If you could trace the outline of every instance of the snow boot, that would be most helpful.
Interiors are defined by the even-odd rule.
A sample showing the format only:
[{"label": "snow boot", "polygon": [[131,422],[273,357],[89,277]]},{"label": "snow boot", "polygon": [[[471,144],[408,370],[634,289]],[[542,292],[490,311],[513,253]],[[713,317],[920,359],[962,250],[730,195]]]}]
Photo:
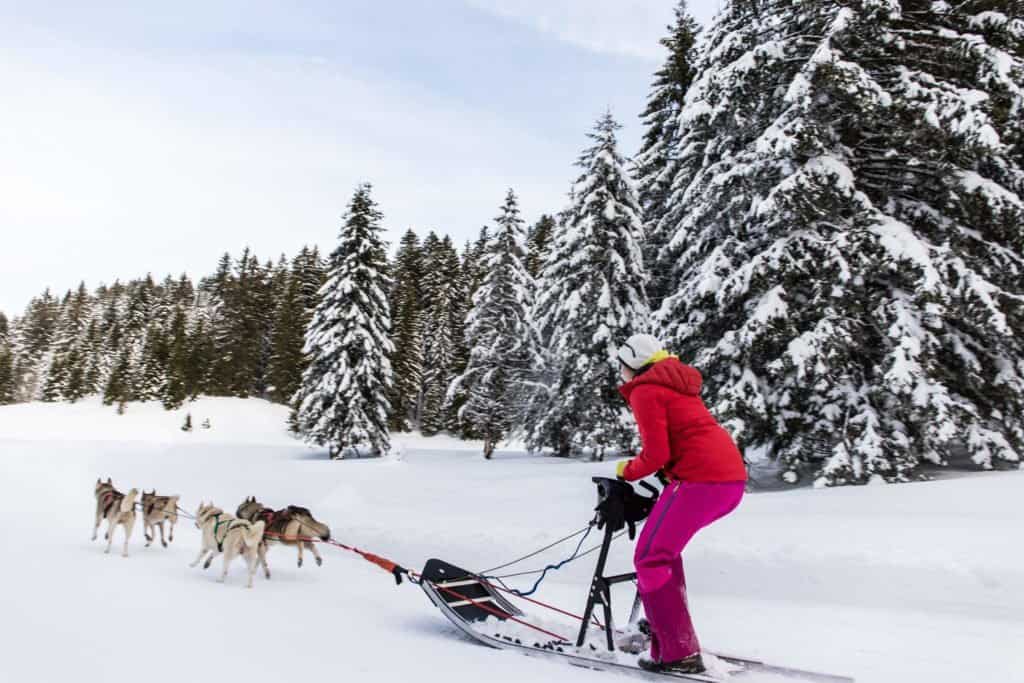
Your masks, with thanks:
[{"label": "snow boot", "polygon": [[685,674],[698,674],[706,672],[700,653],[697,653],[683,659],[672,662],[657,662],[646,656],[643,656],[638,659],[638,666],[643,670],[656,673]]}]

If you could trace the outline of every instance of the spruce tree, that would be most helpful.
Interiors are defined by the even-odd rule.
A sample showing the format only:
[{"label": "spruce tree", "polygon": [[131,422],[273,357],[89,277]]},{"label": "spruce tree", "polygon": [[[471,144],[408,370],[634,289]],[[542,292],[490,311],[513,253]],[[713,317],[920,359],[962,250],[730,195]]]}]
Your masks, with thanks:
[{"label": "spruce tree", "polygon": [[1022,25],[991,2],[835,2],[819,0],[798,5],[732,1],[713,29],[701,57],[698,76],[680,116],[679,169],[672,187],[673,292],[659,311],[665,337],[704,372],[711,406],[744,446],[761,446],[779,461],[787,482],[809,475],[822,485],[867,482],[876,476],[892,483],[918,477],[922,463],[942,464],[963,447],[979,466],[1018,465],[1024,442],[1024,319],[1020,302],[1024,293],[1022,126],[1024,121]]},{"label": "spruce tree", "polygon": [[555,220],[552,216],[545,214],[529,229],[527,245],[527,267],[531,277],[537,278],[543,265],[547,260],[551,239],[555,229]]},{"label": "spruce tree", "polygon": [[[83,363],[83,380],[81,397],[99,393],[102,387],[104,367],[105,368],[103,338],[99,317],[95,314],[90,320],[86,330],[84,342],[82,346],[82,352],[85,356]],[[100,302],[97,297],[96,305]]]},{"label": "spruce tree", "polygon": [[325,279],[325,270],[317,249],[304,246],[292,260],[275,313],[271,344],[272,352],[268,374],[269,380],[274,388],[271,399],[293,405],[293,412],[289,419],[290,428],[294,431],[297,427],[292,399],[301,384],[303,373],[307,366],[307,359],[303,352],[305,334],[313,314],[320,300],[320,291]]},{"label": "spruce tree", "polygon": [[40,398],[48,403],[65,399],[69,376],[73,368],[73,361],[78,362],[79,358],[74,352],[87,300],[83,295],[85,283],[82,283],[74,295],[69,289],[60,302],[53,336],[47,356],[47,366],[41,378],[42,391]]},{"label": "spruce tree", "polygon": [[487,243],[487,252],[482,268],[486,275],[473,297],[473,306],[466,319],[466,338],[472,344],[466,369],[449,387],[449,397],[464,391],[467,399],[459,412],[460,421],[474,434],[484,440],[484,457],[490,459],[500,439],[505,438],[515,423],[519,400],[530,362],[529,335],[529,313],[533,297],[533,283],[526,266],[526,236],[515,193],[510,188],[497,220],[496,234]]},{"label": "spruce tree", "polygon": [[166,372],[166,380],[163,385],[160,398],[165,408],[169,410],[179,408],[189,396],[189,383],[188,372],[189,353],[186,315],[184,309],[176,307],[170,326],[169,333]]},{"label": "spruce tree", "polygon": [[14,370],[15,366],[13,351],[7,346],[0,346],[0,405],[6,405],[14,403],[16,399],[16,391]]},{"label": "spruce tree", "polygon": [[8,320],[4,314],[0,311],[0,405],[7,405],[15,402],[16,395],[15,376],[14,372],[15,366],[13,347],[11,340],[10,328]]},{"label": "spruce tree", "polygon": [[283,290],[279,295],[273,318],[273,329],[271,337],[271,356],[268,368],[268,379],[270,387],[270,399],[280,403],[288,403],[299,387],[304,366],[302,351],[305,331],[304,327],[305,317],[300,292],[300,281],[296,272],[288,272],[284,277]]},{"label": "spruce tree", "polygon": [[190,398],[194,398],[203,393],[213,393],[209,390],[216,351],[213,335],[209,332],[212,328],[211,313],[207,308],[199,308],[195,313],[186,330],[186,338],[187,360],[185,366],[185,381],[186,393]]},{"label": "spruce tree", "polygon": [[297,276],[299,283],[299,292],[307,323],[320,300],[320,290],[326,279],[325,266],[320,256],[317,248],[303,247],[293,263],[293,271]]},{"label": "spruce tree", "polygon": [[644,245],[644,256],[649,276],[647,292],[652,307],[657,307],[667,294],[671,265],[660,255],[667,245],[669,237],[661,223],[671,203],[669,192],[677,167],[676,163],[680,133],[678,118],[685,102],[685,96],[696,74],[696,45],[700,27],[689,13],[687,0],[678,0],[675,10],[675,23],[668,27],[669,34],[659,41],[668,53],[665,62],[654,75],[654,79],[646,107],[641,116],[645,130],[641,148],[635,159],[634,171],[638,186],[637,191],[646,230]]},{"label": "spruce tree", "polygon": [[208,392],[214,395],[231,395],[234,382],[233,373],[235,362],[234,330],[236,279],[232,271],[232,258],[226,251],[220,258],[214,275],[200,284],[208,298],[211,313],[207,331],[211,338],[211,348],[210,369],[206,388]]},{"label": "spruce tree", "polygon": [[156,320],[147,330],[143,338],[142,352],[134,369],[132,384],[134,400],[144,401],[157,400],[161,399],[165,392],[168,379],[168,369],[170,354],[170,346],[165,330]]},{"label": "spruce tree", "polygon": [[365,184],[358,187],[349,206],[341,231],[339,245],[331,254],[328,280],[322,291],[323,297],[315,312],[306,335],[305,351],[311,362],[304,374],[302,385],[296,395],[297,419],[300,432],[307,441],[328,447],[331,454],[341,458],[351,449],[367,447],[381,456],[389,451],[388,423],[390,408],[388,397],[392,386],[390,316],[385,293],[388,287],[386,252],[381,237],[381,214],[371,196],[371,185]]},{"label": "spruce tree", "polygon": [[535,369],[539,381],[547,386],[533,397],[526,424],[527,443],[533,451],[551,447],[557,454],[586,453],[600,460],[607,451],[629,449],[635,429],[628,423],[626,407],[617,391],[619,370],[613,352],[630,335],[648,330],[649,312],[644,292],[646,280],[641,249],[643,232],[639,205],[622,156],[617,149],[616,131],[620,128],[609,112],[598,121],[595,131],[588,135],[595,143],[583,152],[577,164],[584,170],[571,191],[572,202],[554,236],[550,257],[539,280],[536,319],[540,348],[538,356],[543,364]]},{"label": "spruce tree", "polygon": [[265,373],[268,354],[269,316],[271,309],[269,290],[269,272],[247,247],[234,266],[235,273],[226,302],[228,315],[222,340],[230,345],[230,351],[222,355],[222,361],[228,366],[220,372],[226,383],[226,393],[238,397],[261,395],[265,386]]},{"label": "spruce tree", "polygon": [[119,408],[119,414],[123,413],[122,405],[135,399],[132,387],[133,381],[131,369],[131,351],[126,345],[120,352],[104,387],[103,404],[108,405],[118,404]]},{"label": "spruce tree", "polygon": [[487,273],[492,237],[488,226],[482,226],[477,239],[474,243],[471,251],[467,252],[464,262],[464,278],[467,288],[468,306],[472,306],[472,298],[485,279]]},{"label": "spruce tree", "polygon": [[459,258],[449,237],[445,236],[438,246],[432,262],[432,291],[430,305],[424,315],[423,336],[425,341],[424,352],[424,392],[421,429],[425,435],[434,434],[452,426],[455,418],[450,402],[446,400],[447,391],[457,372],[463,340],[464,298]]},{"label": "spruce tree", "polygon": [[389,296],[389,308],[392,313],[392,340],[394,347],[394,383],[391,399],[392,410],[391,427],[399,432],[411,430],[423,381],[423,352],[421,298],[421,285],[423,277],[421,249],[417,235],[410,229],[402,237],[392,272],[392,285]]}]

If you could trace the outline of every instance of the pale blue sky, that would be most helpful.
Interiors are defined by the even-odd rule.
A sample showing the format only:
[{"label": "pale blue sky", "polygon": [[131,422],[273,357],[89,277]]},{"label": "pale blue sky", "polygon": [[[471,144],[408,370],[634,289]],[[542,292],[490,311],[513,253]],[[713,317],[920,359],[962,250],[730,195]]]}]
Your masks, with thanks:
[{"label": "pale blue sky", "polygon": [[[210,273],[220,253],[250,245],[262,259],[294,253],[304,242],[331,249],[345,205],[357,181],[372,181],[392,240],[408,227],[446,232],[462,242],[495,216],[508,186],[519,192],[526,219],[561,208],[575,170],[572,165],[594,120],[609,106],[623,124],[624,152],[633,153],[641,132],[637,118],[663,51],[657,43],[671,17],[674,0],[394,0],[287,2],[5,2],[0,0],[0,233],[0,310],[19,315],[29,298],[47,286],[62,292],[84,278],[88,286],[146,273]],[[693,12],[705,23],[718,8],[718,0],[692,2]]]}]

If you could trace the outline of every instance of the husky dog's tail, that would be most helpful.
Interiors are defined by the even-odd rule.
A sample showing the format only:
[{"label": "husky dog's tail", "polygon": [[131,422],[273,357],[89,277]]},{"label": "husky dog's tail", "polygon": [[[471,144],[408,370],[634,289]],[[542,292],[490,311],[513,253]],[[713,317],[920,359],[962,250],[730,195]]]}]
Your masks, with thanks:
[{"label": "husky dog's tail", "polygon": [[135,499],[138,494],[138,489],[132,488],[121,500],[119,511],[122,513],[129,513],[134,509],[135,503]]},{"label": "husky dog's tail", "polygon": [[262,541],[265,525],[264,521],[261,520],[250,524],[247,528],[243,528],[242,532],[245,544],[250,547],[255,547]]}]

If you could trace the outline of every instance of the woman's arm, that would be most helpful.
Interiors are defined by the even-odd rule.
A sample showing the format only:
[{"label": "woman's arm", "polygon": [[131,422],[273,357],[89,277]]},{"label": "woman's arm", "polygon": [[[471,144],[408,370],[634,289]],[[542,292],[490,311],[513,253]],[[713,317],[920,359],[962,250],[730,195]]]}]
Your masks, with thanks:
[{"label": "woman's arm", "polygon": [[670,452],[666,403],[658,398],[659,390],[655,385],[642,385],[635,388],[630,395],[630,403],[639,429],[642,447],[641,453],[631,460],[623,472],[623,478],[629,481],[641,479],[662,469],[669,462]]}]

